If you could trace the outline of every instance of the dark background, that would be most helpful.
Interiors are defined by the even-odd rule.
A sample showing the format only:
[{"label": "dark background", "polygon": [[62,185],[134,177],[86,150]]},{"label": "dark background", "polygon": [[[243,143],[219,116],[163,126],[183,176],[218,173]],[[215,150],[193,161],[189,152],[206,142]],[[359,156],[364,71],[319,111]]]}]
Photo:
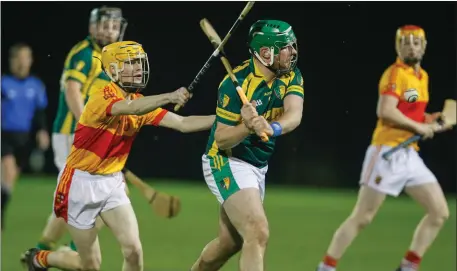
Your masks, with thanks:
[{"label": "dark background", "polygon": [[[394,40],[396,29],[405,24],[418,24],[426,30],[428,44],[423,66],[430,74],[430,95],[429,112],[441,110],[445,98],[455,98],[456,84],[456,24],[456,4],[452,2],[353,2],[258,2],[229,41],[225,49],[233,66],[250,57],[245,43],[250,25],[259,19],[276,19],[288,21],[293,27],[299,41],[299,65],[304,78],[305,100],[302,124],[292,133],[281,137],[270,165],[267,183],[272,184],[288,184],[292,185],[356,187],[366,149],[370,142],[376,119],[377,85],[382,72],[396,59]],[[149,55],[152,76],[145,94],[149,95],[172,91],[190,83],[213,50],[199,26],[199,19],[207,17],[222,37],[229,30],[244,6],[246,2],[140,2],[124,1],[111,4],[123,8],[124,17],[130,22],[124,39],[141,42]],[[2,2],[1,14],[2,32],[2,73],[8,70],[7,50],[14,42],[28,42],[34,50],[35,62],[32,71],[46,83],[49,99],[48,120],[51,127],[57,106],[60,77],[65,57],[71,47],[87,35],[89,14],[91,9],[111,2]],[[136,140],[126,166],[143,177],[187,179],[202,182],[201,161],[209,133],[182,134],[163,128],[145,127]],[[422,143],[421,155],[448,192],[456,192],[456,129],[445,134],[436,135],[434,140]],[[215,62],[203,79],[190,103],[178,113],[185,115],[196,114],[214,114],[218,84],[225,74],[221,63]],[[47,154],[46,173],[56,173],[50,149]]]}]

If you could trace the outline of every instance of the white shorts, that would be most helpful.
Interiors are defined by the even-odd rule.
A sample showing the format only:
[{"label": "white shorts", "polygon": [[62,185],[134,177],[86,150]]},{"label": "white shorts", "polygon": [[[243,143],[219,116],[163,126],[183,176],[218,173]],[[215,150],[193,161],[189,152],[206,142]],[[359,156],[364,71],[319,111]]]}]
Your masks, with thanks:
[{"label": "white shorts", "polygon": [[70,225],[79,229],[89,229],[95,226],[96,217],[101,213],[125,204],[130,204],[130,200],[125,191],[125,184],[122,172],[106,175],[94,175],[87,172],[66,167],[59,174],[57,187],[54,194],[54,200],[53,204],[54,214],[57,217],[61,217]]},{"label": "white shorts", "polygon": [[382,158],[382,154],[392,148],[388,146],[378,146],[370,145],[367,150],[363,165],[360,182],[361,185],[366,185],[380,192],[393,196],[397,196],[402,192],[405,187],[413,186],[436,182],[438,181],[435,176],[424,163],[422,159],[414,148],[410,147],[399,150],[391,156],[388,162]]},{"label": "white shorts", "polygon": [[65,165],[67,157],[69,154],[71,150],[72,145],[74,138],[74,134],[65,134],[53,133],[52,136],[52,144],[54,156],[54,162],[60,173],[60,171],[62,171]]},{"label": "white shorts", "polygon": [[259,168],[236,158],[228,158],[220,156],[208,157],[206,154],[202,156],[202,164],[204,177],[207,184],[212,193],[216,196],[217,200],[222,204],[229,197],[238,191],[245,188],[257,188],[260,192],[262,203],[265,195],[265,176],[269,167]]}]

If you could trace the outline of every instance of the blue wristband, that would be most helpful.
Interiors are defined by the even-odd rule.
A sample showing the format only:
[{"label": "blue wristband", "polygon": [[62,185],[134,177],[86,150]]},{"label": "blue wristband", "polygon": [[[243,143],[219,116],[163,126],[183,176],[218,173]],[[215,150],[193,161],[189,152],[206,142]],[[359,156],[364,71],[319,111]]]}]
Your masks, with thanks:
[{"label": "blue wristband", "polygon": [[273,137],[276,137],[281,135],[282,133],[282,128],[280,124],[281,123],[275,122],[271,123],[270,125],[273,131]]}]

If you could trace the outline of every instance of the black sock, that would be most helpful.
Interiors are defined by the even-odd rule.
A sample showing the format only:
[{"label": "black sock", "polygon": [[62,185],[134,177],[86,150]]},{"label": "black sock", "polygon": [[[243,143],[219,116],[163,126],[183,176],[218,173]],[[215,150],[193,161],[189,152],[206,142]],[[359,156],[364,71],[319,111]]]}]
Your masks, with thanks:
[{"label": "black sock", "polygon": [[6,208],[9,202],[11,197],[11,193],[9,189],[2,186],[1,189],[1,228],[3,231],[4,225],[4,220]]}]

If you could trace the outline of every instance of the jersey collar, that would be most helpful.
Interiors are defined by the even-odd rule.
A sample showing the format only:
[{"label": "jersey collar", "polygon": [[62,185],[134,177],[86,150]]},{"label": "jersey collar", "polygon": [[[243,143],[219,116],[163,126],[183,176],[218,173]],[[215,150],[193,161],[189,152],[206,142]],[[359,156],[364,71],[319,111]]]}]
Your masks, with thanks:
[{"label": "jersey collar", "polygon": [[419,67],[419,71],[416,73],[415,69],[412,67],[406,64],[402,61],[400,57],[397,57],[396,61],[396,65],[404,69],[408,72],[412,74],[417,76],[420,80],[421,79],[423,74],[423,70],[422,67]]},{"label": "jersey collar", "polygon": [[128,92],[122,89],[122,87],[116,83],[112,81],[111,80],[110,84],[112,88],[116,91],[116,95],[124,98],[132,100],[137,98],[142,96],[140,95],[142,94],[138,93]]},{"label": "jersey collar", "polygon": [[89,36],[87,38],[88,40],[92,45],[95,51],[100,52],[101,52],[101,48],[100,47],[94,39],[93,37]]},{"label": "jersey collar", "polygon": [[260,69],[259,67],[254,60],[254,57],[251,57],[250,64],[251,71],[255,77],[262,78],[263,80],[269,84],[270,84],[276,80],[274,79],[279,79],[284,77],[281,76],[280,78],[276,77],[274,77],[271,81],[268,82],[267,80],[267,79]]},{"label": "jersey collar", "polygon": [[262,73],[260,69],[254,60],[254,59],[252,56],[250,61],[251,71],[253,72],[254,76],[261,78],[264,78],[265,77],[263,73]]},{"label": "jersey collar", "polygon": [[119,85],[112,81],[110,83],[111,87],[115,90],[117,95],[120,93],[122,93],[121,88]]},{"label": "jersey collar", "polygon": [[396,61],[396,65],[401,67],[405,69],[409,69],[409,68],[413,69],[411,68],[413,67],[409,66],[402,61],[400,57],[397,57]]}]

